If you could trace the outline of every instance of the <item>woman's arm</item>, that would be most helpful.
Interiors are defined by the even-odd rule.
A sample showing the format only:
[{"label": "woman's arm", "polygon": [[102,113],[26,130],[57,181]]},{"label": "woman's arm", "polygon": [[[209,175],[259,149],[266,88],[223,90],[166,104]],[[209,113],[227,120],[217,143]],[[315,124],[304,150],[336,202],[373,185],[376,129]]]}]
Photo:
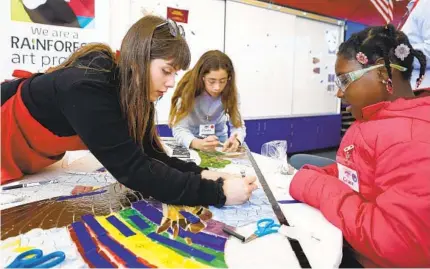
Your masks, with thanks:
[{"label": "woman's arm", "polygon": [[[82,140],[93,154],[118,181],[130,188],[139,191],[144,195],[151,196],[165,203],[191,205],[213,205],[222,206],[226,199],[223,192],[221,180],[215,181],[202,179],[200,174],[189,172],[184,173],[174,168],[169,167],[166,163],[150,157],[140,147],[129,135],[127,123],[121,112],[116,90],[112,84],[89,79],[78,81],[66,88],[60,78],[57,82],[57,93],[58,103],[63,113]],[[71,70],[65,72],[82,72]]]},{"label": "woman's arm", "polygon": [[192,141],[197,138],[191,133],[190,128],[188,120],[189,122],[189,115],[188,115],[174,126],[172,128],[172,133],[177,142],[181,145],[187,148],[190,148],[191,146]]},{"label": "woman's arm", "polygon": [[147,142],[143,142],[145,143],[145,152],[151,157],[159,160],[163,162],[169,166],[178,170],[182,172],[193,172],[197,174],[201,174],[201,172],[206,169],[204,169],[200,167],[193,162],[186,162],[174,157],[169,157],[165,152],[161,150],[155,142],[156,141],[152,141],[152,143]]}]

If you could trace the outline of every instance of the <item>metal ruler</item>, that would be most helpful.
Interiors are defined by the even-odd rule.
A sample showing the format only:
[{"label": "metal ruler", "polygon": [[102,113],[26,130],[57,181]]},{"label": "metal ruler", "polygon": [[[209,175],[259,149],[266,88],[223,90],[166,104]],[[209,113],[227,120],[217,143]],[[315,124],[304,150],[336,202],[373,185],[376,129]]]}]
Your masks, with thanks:
[{"label": "metal ruler", "polygon": [[[282,210],[269,187],[267,182],[264,177],[255,160],[251,152],[244,141],[243,146],[246,149],[247,155],[255,171],[260,183],[261,184],[266,195],[269,201],[276,216],[281,224],[285,225],[290,226],[285,216],[282,211]],[[310,264],[298,240],[295,240],[288,237],[289,242],[302,268],[311,268]]]}]

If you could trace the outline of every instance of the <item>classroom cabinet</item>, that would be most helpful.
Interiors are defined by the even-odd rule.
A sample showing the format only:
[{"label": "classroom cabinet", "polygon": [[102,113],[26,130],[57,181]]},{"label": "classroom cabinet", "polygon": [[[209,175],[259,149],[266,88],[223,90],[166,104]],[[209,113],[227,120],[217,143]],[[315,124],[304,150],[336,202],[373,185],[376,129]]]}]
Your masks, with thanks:
[{"label": "classroom cabinet", "polygon": [[[330,115],[306,117],[285,118],[271,119],[245,120],[247,135],[245,141],[252,152],[261,153],[261,147],[264,143],[275,140],[287,140],[288,145],[287,152],[292,153],[303,152],[339,146],[341,135],[341,115],[338,114],[334,115]],[[158,129],[161,136],[172,136],[172,132],[167,125],[158,125]]]},{"label": "classroom cabinet", "polygon": [[328,115],[326,116],[300,117],[292,118],[272,119],[250,120],[245,121],[247,128],[247,137],[245,141],[253,152],[260,153],[262,144],[274,140],[287,140],[288,146],[288,153],[302,152],[338,146],[340,141],[341,127],[341,119],[340,115]]}]

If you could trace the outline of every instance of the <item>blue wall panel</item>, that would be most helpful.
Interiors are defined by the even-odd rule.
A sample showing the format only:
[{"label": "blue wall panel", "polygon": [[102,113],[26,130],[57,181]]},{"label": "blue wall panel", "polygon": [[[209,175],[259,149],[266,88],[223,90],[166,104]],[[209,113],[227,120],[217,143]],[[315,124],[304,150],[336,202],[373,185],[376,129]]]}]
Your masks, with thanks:
[{"label": "blue wall panel", "polygon": [[158,131],[160,136],[163,137],[172,137],[173,135],[171,129],[167,126],[169,125],[157,125]]},{"label": "blue wall panel", "polygon": [[[288,144],[288,153],[292,153],[308,151],[338,146],[340,141],[341,129],[341,114],[332,115],[304,117],[273,119],[247,120],[245,122],[247,129],[247,136],[245,140],[252,152],[260,153],[262,145],[267,142],[275,140],[287,140]],[[161,136],[172,136],[171,130],[165,125],[158,125],[158,129]]]},{"label": "blue wall panel", "polygon": [[369,26],[353,22],[347,21],[346,23],[345,40],[348,40],[351,36],[352,34],[360,31],[368,27]]}]

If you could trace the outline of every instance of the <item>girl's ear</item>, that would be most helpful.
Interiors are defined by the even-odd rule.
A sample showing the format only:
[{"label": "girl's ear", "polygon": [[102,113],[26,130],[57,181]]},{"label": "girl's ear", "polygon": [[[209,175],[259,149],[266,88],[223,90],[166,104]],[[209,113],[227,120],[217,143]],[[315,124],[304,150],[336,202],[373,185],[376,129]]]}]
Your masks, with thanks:
[{"label": "girl's ear", "polygon": [[387,81],[389,78],[388,73],[385,67],[385,63],[384,59],[382,58],[380,58],[376,60],[375,65],[381,64],[384,65],[383,67],[377,69],[378,74],[378,78],[382,81]]}]

